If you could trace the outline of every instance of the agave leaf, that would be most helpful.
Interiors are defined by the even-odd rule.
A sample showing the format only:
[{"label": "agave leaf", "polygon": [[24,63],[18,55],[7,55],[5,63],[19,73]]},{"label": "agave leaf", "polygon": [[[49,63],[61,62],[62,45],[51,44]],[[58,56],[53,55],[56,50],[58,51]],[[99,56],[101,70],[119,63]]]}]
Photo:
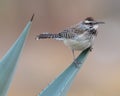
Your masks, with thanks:
[{"label": "agave leaf", "polygon": [[81,62],[81,64],[79,64],[79,67],[76,67],[74,62],[63,72],[51,83],[37,96],[66,96],[67,93],[69,89],[71,84],[72,84],[72,82],[74,79],[76,75],[80,69],[84,62],[89,52],[90,48],[89,48],[85,50],[77,57],[76,61],[77,60],[79,62]]},{"label": "agave leaf", "polygon": [[19,57],[25,41],[27,35],[28,35],[31,25],[34,14],[31,19],[27,24],[23,31],[19,37],[12,46],[3,57],[0,61],[0,96],[7,96],[7,93],[11,83],[16,67]]}]

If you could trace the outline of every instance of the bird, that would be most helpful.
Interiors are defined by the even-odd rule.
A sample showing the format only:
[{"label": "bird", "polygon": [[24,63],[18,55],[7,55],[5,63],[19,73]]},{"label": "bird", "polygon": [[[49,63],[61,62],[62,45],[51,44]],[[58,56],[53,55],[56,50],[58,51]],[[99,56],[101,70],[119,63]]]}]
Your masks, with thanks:
[{"label": "bird", "polygon": [[74,61],[78,63],[75,63],[77,67],[80,64],[76,61],[75,60],[75,56],[74,51],[83,51],[88,48],[90,48],[91,51],[92,49],[92,47],[94,43],[96,37],[98,33],[98,31],[97,30],[100,24],[104,24],[104,22],[100,22],[93,19],[95,18],[92,17],[88,17],[86,18],[82,21],[76,24],[69,27],[68,27],[62,31],[61,31],[58,33],[54,34],[47,32],[40,34],[35,37],[36,40],[45,39],[53,39],[63,41],[65,45],[69,47],[72,51]]}]

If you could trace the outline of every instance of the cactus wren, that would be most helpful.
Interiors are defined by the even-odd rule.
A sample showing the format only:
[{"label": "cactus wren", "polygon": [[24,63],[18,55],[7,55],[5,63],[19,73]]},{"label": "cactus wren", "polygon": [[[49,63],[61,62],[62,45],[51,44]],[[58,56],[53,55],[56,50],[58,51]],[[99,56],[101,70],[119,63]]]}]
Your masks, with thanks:
[{"label": "cactus wren", "polygon": [[87,17],[86,19],[81,22],[77,24],[67,28],[59,33],[55,34],[48,33],[44,33],[39,35],[37,35],[35,39],[37,40],[42,39],[48,39],[50,38],[63,41],[65,45],[66,45],[71,49],[73,54],[73,58],[75,59],[74,50],[82,51],[90,47],[92,48],[92,47],[94,40],[97,35],[97,29],[99,24],[104,24],[104,22],[100,22],[96,21],[91,17]]}]

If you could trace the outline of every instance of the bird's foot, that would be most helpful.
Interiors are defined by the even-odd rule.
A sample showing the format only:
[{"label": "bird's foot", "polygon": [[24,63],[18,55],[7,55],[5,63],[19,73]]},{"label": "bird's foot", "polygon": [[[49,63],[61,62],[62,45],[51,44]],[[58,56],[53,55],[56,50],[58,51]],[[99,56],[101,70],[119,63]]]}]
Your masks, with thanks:
[{"label": "bird's foot", "polygon": [[74,60],[75,67],[78,68],[80,67],[80,63],[81,65],[82,63],[76,60]]}]

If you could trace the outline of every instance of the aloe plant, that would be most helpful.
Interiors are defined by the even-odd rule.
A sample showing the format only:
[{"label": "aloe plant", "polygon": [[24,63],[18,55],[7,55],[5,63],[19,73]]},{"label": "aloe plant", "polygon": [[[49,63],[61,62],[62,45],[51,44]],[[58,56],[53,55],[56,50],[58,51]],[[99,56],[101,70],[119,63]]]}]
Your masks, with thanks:
[{"label": "aloe plant", "polygon": [[51,83],[37,96],[66,96],[67,93],[72,83],[72,82],[74,79],[76,75],[82,66],[90,50],[90,48],[89,48],[85,50],[77,57],[76,61],[77,60],[79,63],[80,61],[79,67],[76,67],[75,62],[74,62],[62,73]]},{"label": "aloe plant", "polygon": [[24,44],[26,38],[29,32],[31,25],[34,15],[33,15],[31,19],[27,24],[23,31],[19,37],[16,41],[8,51],[3,57],[0,61],[0,96],[6,96],[12,80],[16,67],[18,60]]}]

